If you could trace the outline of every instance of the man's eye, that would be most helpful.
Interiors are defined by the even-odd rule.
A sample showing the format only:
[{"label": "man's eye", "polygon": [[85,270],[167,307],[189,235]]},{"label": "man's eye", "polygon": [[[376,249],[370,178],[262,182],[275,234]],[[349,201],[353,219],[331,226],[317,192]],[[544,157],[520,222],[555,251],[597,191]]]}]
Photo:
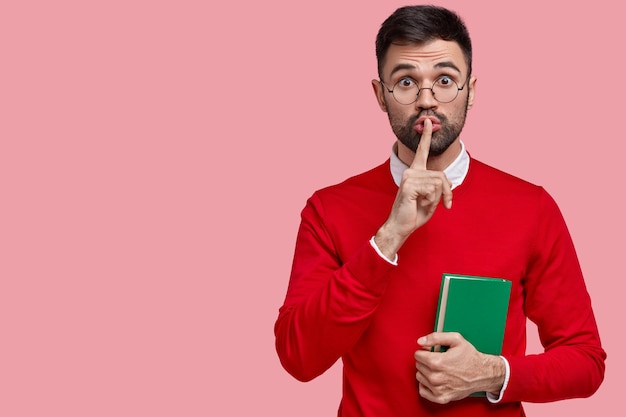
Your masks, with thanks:
[{"label": "man's eye", "polygon": [[397,86],[404,89],[408,88],[412,88],[416,85],[415,81],[410,78],[402,78],[397,82]]},{"label": "man's eye", "polygon": [[436,84],[442,87],[450,87],[455,85],[454,81],[450,77],[446,76],[442,76],[437,79]]}]

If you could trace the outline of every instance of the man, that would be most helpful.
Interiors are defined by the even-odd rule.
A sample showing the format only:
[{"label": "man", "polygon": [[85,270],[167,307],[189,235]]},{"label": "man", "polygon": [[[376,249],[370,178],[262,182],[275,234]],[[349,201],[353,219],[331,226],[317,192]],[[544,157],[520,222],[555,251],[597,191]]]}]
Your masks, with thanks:
[{"label": "man", "polygon": [[[476,92],[476,79],[472,74],[471,40],[461,19],[452,11],[432,6],[413,6],[397,9],[382,25],[376,39],[379,79],[371,82],[380,108],[386,113],[397,139],[390,159],[376,168],[315,193],[307,202],[298,234],[289,287],[275,327],[277,351],[285,369],[303,382],[322,374],[340,358],[343,362],[343,393],[339,416],[523,416],[522,401],[543,402],[592,395],[603,380],[605,359],[591,305],[571,239],[557,205],[543,189],[488,166],[469,156],[459,136]],[[501,357],[479,352],[458,333],[432,333],[442,273],[499,277],[513,282]],[[536,323],[546,353],[525,355],[526,317]],[[448,346],[446,353],[430,351],[436,345]],[[476,391],[487,391],[487,398],[468,396]]]}]

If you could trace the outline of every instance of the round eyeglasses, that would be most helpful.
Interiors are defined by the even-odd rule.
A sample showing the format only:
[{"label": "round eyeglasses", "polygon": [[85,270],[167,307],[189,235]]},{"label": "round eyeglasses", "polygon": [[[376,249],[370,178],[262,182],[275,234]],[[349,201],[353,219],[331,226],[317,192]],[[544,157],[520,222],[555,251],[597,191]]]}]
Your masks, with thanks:
[{"label": "round eyeglasses", "polygon": [[431,87],[419,87],[416,81],[409,77],[403,77],[394,85],[393,89],[389,89],[382,81],[380,81],[387,91],[392,94],[395,100],[399,103],[405,105],[409,105],[416,102],[422,90],[426,89],[430,89],[434,99],[440,103],[448,103],[453,101],[464,88],[467,81],[460,87],[453,79],[448,76],[442,76],[437,78]]}]

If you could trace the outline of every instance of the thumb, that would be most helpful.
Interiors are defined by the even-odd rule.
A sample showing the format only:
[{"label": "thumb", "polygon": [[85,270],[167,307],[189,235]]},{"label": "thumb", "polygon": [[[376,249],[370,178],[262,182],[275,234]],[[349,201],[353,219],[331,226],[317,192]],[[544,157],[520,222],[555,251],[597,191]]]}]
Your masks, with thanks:
[{"label": "thumb", "polygon": [[420,337],[417,341],[418,344],[425,348],[431,348],[437,346],[453,346],[460,343],[463,339],[459,333],[453,332],[434,332],[427,335]]}]

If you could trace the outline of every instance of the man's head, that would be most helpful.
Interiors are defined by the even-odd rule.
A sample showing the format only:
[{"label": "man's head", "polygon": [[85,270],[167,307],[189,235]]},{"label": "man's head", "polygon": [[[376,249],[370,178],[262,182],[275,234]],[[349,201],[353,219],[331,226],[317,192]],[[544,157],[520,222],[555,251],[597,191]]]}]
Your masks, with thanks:
[{"label": "man's head", "polygon": [[372,82],[379,105],[387,113],[393,130],[403,148],[398,152],[409,151],[415,152],[423,131],[425,118],[430,119],[433,125],[433,133],[430,151],[430,156],[441,156],[456,142],[465,122],[466,113],[473,103],[475,80],[471,75],[471,43],[467,30],[459,17],[451,11],[436,6],[407,6],[397,10],[383,23],[376,39],[379,79]]},{"label": "man's head", "polygon": [[441,7],[426,5],[406,6],[398,9],[384,21],[377,35],[375,43],[379,77],[383,77],[381,72],[387,52],[391,44],[404,44],[408,43],[423,44],[436,39],[455,42],[459,45],[465,57],[469,77],[471,75],[472,63],[472,50],[471,39],[463,21],[456,13]]}]

